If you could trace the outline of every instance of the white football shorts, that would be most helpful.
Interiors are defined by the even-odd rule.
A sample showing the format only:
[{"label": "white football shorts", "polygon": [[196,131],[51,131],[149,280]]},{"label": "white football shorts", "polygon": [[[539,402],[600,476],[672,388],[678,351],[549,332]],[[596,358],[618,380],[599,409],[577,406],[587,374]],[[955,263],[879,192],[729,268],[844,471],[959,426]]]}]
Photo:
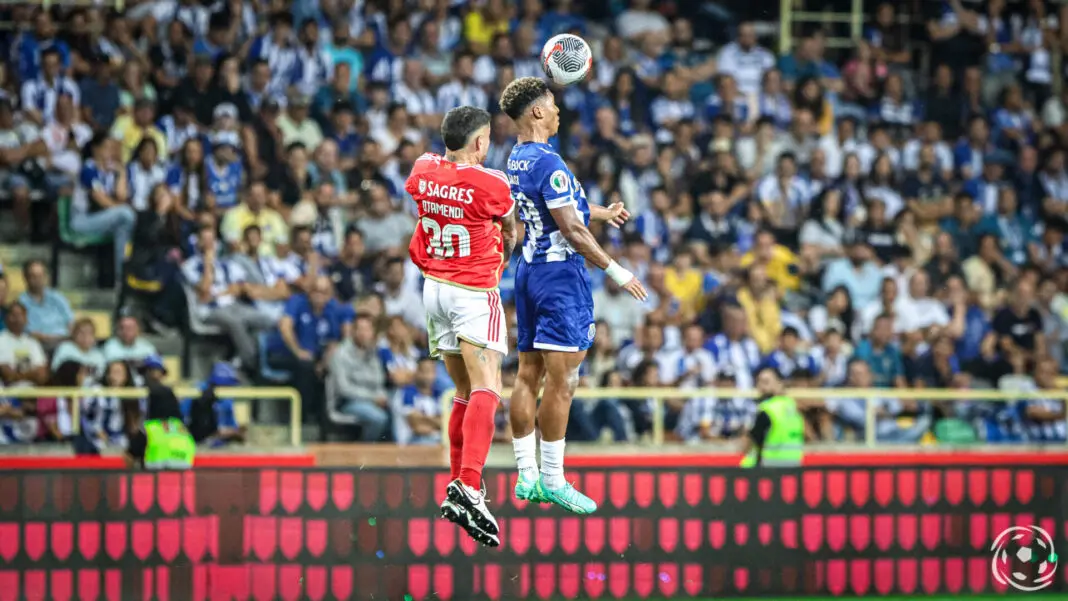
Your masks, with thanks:
[{"label": "white football shorts", "polygon": [[477,290],[462,287],[427,278],[424,283],[423,294],[424,306],[426,310],[430,355],[437,358],[442,354],[460,354],[459,341],[463,341],[507,355],[507,325],[499,290]]}]

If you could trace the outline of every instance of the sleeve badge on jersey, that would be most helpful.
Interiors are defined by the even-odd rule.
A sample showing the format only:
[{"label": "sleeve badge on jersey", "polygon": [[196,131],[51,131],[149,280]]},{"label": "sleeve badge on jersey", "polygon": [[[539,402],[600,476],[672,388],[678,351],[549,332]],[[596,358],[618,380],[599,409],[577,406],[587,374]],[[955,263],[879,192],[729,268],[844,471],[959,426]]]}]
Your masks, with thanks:
[{"label": "sleeve badge on jersey", "polygon": [[596,333],[596,324],[592,323],[588,327],[587,338],[591,341],[595,339]]},{"label": "sleeve badge on jersey", "polygon": [[565,171],[561,170],[554,171],[550,178],[550,185],[557,193],[564,193],[569,191],[569,179]]},{"label": "sleeve badge on jersey", "polygon": [[420,195],[421,194],[425,194],[427,185],[426,180],[420,179],[419,182],[418,186]]}]

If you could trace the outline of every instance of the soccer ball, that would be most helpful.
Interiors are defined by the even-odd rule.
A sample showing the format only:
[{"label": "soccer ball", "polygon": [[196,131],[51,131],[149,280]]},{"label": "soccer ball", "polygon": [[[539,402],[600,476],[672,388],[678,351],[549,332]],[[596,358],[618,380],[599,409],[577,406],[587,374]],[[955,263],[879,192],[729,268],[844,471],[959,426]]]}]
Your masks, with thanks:
[{"label": "soccer ball", "polygon": [[560,34],[549,39],[544,46],[541,53],[542,66],[548,78],[559,85],[570,85],[585,79],[592,67],[592,52],[590,47],[584,39],[578,36],[570,34]]}]

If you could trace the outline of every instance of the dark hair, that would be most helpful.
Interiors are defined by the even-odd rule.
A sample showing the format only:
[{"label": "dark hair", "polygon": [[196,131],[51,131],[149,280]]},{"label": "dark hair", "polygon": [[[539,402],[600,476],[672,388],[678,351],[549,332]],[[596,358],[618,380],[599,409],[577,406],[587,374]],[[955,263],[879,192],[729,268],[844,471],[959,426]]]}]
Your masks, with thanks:
[{"label": "dark hair", "polygon": [[30,259],[23,263],[22,270],[24,279],[29,279],[29,272],[35,265],[39,265],[43,269],[45,269],[47,274],[47,267],[44,261],[40,259]]},{"label": "dark hair", "polygon": [[524,77],[515,80],[507,86],[502,94],[499,105],[501,110],[514,120],[519,119],[530,106],[551,92],[548,85],[544,80],[534,77]]},{"label": "dark hair", "polygon": [[160,150],[154,137],[145,135],[136,147],[132,156],[132,160],[134,161],[138,160],[143,149],[150,145],[156,149],[158,159]]},{"label": "dark hair", "polygon": [[129,364],[124,361],[114,361],[107,364],[104,371],[101,375],[101,383],[107,387],[110,386],[107,380],[108,374],[112,365],[118,363],[123,367],[125,379],[125,383],[120,387],[133,387],[134,385],[133,372]]},{"label": "dark hair", "polygon": [[82,368],[82,364],[76,361],[69,360],[63,362],[52,374],[48,382],[48,386],[59,387],[77,387],[82,384],[77,379],[78,374]]},{"label": "dark hair", "polygon": [[763,373],[767,371],[771,372],[779,381],[783,380],[783,377],[780,371],[776,368],[770,365],[766,364],[758,368],[754,374],[754,378],[759,377]]},{"label": "dark hair", "polygon": [[262,231],[259,225],[253,224],[245,228],[242,234],[242,237],[245,238],[252,232],[256,232],[258,234],[262,235]]},{"label": "dark hair", "polygon": [[299,225],[291,228],[290,237],[290,241],[292,246],[292,242],[296,241],[300,235],[306,233],[310,235],[312,233],[312,229],[310,227],[303,225]]},{"label": "dark hair", "polygon": [[[195,182],[197,186],[201,199],[205,198],[208,193],[208,183],[206,175],[206,162],[203,143],[199,137],[194,136],[187,139],[183,144],[179,152],[179,163],[182,172],[192,173],[196,175]],[[195,166],[189,164],[186,157],[189,145],[194,144],[201,144],[201,159],[199,164]],[[186,176],[184,185],[187,186],[194,180]]]},{"label": "dark hair", "polygon": [[634,369],[632,372],[631,384],[641,385],[648,372],[658,367],[657,363],[653,360],[649,359],[644,359]]},{"label": "dark hair", "polygon": [[270,25],[273,27],[282,24],[293,27],[294,23],[294,18],[292,14],[286,11],[276,11],[270,18]]},{"label": "dark hair", "polygon": [[110,134],[104,130],[95,134],[84,148],[82,157],[84,161],[92,158],[92,153],[98,148],[110,139]]},{"label": "dark hair", "polygon": [[46,56],[53,55],[61,58],[61,54],[57,46],[52,45],[47,47],[41,51],[41,57],[42,61]]},{"label": "dark hair", "polygon": [[483,109],[470,106],[461,106],[448,111],[442,121],[440,129],[443,142],[448,150],[455,151],[464,148],[475,133],[491,123],[491,114]]}]

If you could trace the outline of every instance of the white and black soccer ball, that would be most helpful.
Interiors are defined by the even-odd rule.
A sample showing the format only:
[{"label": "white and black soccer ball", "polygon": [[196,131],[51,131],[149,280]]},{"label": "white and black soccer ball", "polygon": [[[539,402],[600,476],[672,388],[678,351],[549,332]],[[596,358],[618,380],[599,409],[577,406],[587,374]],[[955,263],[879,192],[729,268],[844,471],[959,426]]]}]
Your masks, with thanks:
[{"label": "white and black soccer ball", "polygon": [[549,39],[543,47],[541,54],[542,66],[548,78],[559,85],[570,85],[583,80],[589,73],[592,67],[592,52],[588,43],[581,37],[567,33],[557,35]]}]

